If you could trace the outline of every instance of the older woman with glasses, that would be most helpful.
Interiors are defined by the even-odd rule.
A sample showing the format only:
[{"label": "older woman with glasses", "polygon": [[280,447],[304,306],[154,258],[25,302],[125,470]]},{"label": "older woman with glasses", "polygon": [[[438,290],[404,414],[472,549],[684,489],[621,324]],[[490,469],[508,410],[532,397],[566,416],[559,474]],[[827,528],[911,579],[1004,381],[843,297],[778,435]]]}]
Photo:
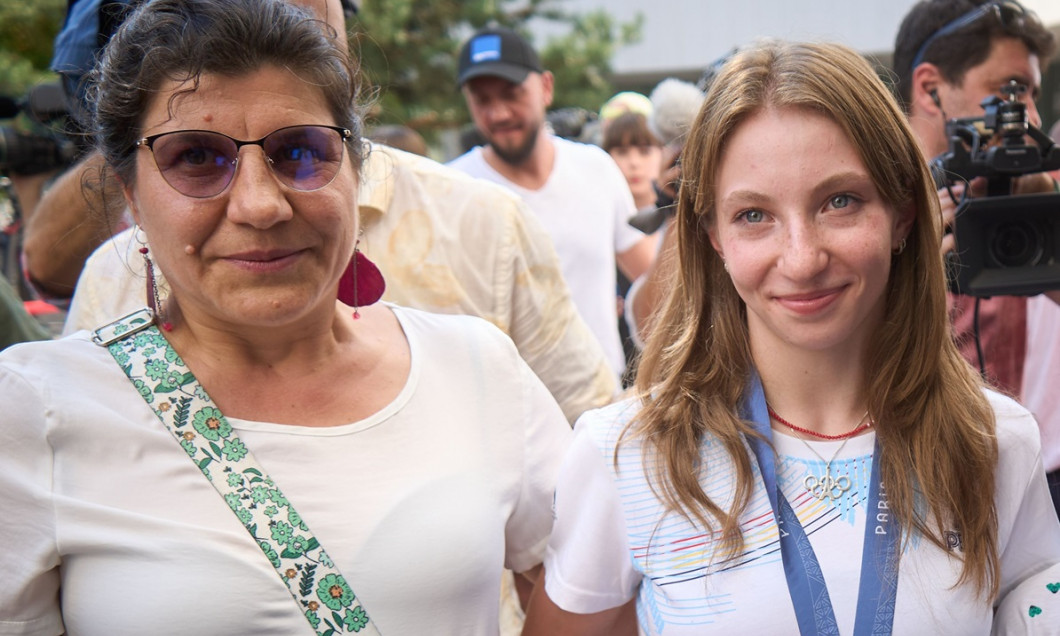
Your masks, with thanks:
[{"label": "older woman with glasses", "polygon": [[162,299],[149,276],[145,309],[89,334],[13,348],[0,356],[0,398],[7,412],[0,433],[0,572],[0,633],[67,634],[495,634],[502,567],[528,573],[538,566],[551,525],[551,485],[570,430],[556,403],[499,331],[477,318],[432,315],[379,303],[383,279],[357,249],[356,192],[363,149],[354,69],[335,35],[307,13],[278,0],[154,0],[134,13],[111,41],[94,76],[97,143],[124,190],[149,269],[163,272],[172,292]]}]

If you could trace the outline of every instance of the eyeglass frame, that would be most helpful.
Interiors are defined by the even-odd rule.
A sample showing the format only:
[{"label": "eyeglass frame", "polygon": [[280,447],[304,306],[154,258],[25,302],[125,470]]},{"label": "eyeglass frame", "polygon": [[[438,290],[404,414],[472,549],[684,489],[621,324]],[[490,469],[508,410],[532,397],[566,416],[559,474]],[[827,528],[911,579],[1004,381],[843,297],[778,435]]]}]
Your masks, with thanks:
[{"label": "eyeglass frame", "polygon": [[914,70],[921,64],[929,46],[939,39],[955,32],[974,23],[993,12],[999,23],[1005,24],[1001,13],[1003,7],[1014,9],[1020,18],[1024,18],[1029,15],[1028,10],[1021,4],[1015,0],[996,0],[983,4],[951,21],[934,32],[922,43],[913,59],[910,70]]},{"label": "eyeglass frame", "polygon": [[[294,128],[325,128],[339,133],[345,155],[345,145],[353,136],[352,130],[344,127],[324,124],[298,124],[279,128],[256,140],[241,140],[217,131],[198,129],[174,130],[143,137],[134,143],[135,148],[147,147],[151,152],[154,163],[164,181],[177,192],[183,196],[198,199],[207,199],[215,197],[225,192],[234,182],[239,160],[239,152],[242,147],[250,145],[261,147],[270,172],[281,185],[297,192],[312,192],[322,189],[334,181],[334,175],[329,182],[311,190],[300,190],[282,181],[272,167],[273,161],[265,152],[264,141],[275,133]],[[153,146],[158,139],[166,136],[183,133],[206,133],[223,137],[233,142],[236,147],[235,157],[232,162],[235,167],[228,181],[223,188],[214,194],[205,196],[195,196],[184,193],[171,183],[158,165]]]}]

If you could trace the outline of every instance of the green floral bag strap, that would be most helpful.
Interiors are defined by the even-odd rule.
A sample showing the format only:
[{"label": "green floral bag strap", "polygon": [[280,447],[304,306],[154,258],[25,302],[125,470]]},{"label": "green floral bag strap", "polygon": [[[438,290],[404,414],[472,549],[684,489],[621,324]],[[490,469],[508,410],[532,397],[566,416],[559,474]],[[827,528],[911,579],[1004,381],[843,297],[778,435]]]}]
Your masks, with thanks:
[{"label": "green floral bag strap", "polygon": [[107,348],[139,393],[222,497],[274,567],[317,635],[326,636],[347,632],[375,636],[379,633],[351,588],[295,509],[249,451],[179,356],[154,324],[154,314],[148,309],[142,309],[95,331],[93,341]]}]

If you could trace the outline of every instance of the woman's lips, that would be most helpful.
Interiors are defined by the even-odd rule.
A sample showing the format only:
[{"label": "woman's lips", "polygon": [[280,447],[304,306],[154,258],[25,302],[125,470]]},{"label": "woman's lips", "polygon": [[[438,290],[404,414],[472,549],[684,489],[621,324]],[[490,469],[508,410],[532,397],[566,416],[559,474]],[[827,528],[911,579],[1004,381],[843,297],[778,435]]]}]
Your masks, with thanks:
[{"label": "woman's lips", "polygon": [[843,287],[796,294],[789,294],[775,297],[776,301],[788,310],[800,315],[810,315],[820,312],[832,305],[840,297]]},{"label": "woman's lips", "polygon": [[285,249],[283,250],[251,251],[229,255],[223,259],[240,268],[261,272],[279,271],[293,264],[304,251]]}]

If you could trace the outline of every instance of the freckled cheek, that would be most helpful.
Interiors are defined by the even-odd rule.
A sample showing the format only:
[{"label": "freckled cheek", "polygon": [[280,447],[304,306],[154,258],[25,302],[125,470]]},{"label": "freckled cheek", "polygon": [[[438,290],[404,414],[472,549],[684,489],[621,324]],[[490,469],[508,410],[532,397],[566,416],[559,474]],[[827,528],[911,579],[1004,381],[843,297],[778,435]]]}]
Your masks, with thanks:
[{"label": "freckled cheek", "polygon": [[889,235],[884,228],[880,228],[876,231],[862,233],[848,241],[844,247],[846,252],[863,261],[880,261],[887,260],[890,255]]},{"label": "freckled cheek", "polygon": [[751,249],[744,247],[726,250],[725,264],[728,274],[741,296],[745,295],[744,291],[754,288],[767,276],[770,266],[769,258],[764,258],[764,252]]},{"label": "freckled cheek", "polygon": [[719,246],[724,254],[730,270],[735,268],[746,269],[753,269],[767,266],[769,261],[775,260],[784,247],[779,241],[772,237],[761,237],[749,238],[732,233],[726,233],[721,236]]}]

